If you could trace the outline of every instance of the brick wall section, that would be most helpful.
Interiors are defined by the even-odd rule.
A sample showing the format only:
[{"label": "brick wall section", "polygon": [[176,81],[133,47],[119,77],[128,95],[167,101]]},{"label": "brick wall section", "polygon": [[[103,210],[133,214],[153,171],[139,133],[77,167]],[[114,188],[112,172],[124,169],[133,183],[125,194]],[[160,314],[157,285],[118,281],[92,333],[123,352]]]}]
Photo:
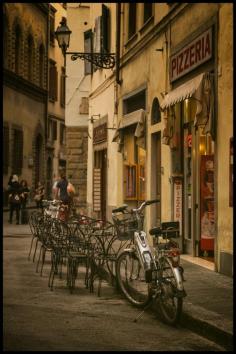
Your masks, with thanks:
[{"label": "brick wall section", "polygon": [[88,145],[88,131],[86,127],[66,127],[66,144],[67,166],[67,176],[76,188],[76,194],[78,194],[78,205],[83,207],[86,206],[87,186],[87,167]]}]

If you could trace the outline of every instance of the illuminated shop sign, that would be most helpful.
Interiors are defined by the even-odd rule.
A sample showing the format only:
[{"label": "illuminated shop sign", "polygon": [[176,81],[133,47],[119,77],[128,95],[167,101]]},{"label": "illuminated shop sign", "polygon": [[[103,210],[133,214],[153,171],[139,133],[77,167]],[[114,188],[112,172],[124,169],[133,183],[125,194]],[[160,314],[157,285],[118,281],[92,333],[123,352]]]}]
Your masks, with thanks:
[{"label": "illuminated shop sign", "polygon": [[200,35],[191,42],[176,53],[170,57],[170,81],[172,82],[186,74],[205,62],[212,58],[212,28],[210,28]]}]

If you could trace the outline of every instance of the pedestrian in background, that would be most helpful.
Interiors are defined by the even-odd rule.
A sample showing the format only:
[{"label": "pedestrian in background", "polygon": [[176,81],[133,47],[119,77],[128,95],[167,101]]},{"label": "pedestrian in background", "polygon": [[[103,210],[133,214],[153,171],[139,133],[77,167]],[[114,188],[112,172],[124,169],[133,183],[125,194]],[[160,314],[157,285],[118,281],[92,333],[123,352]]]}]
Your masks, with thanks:
[{"label": "pedestrian in background", "polygon": [[21,201],[20,197],[21,191],[21,187],[18,180],[18,176],[17,175],[13,175],[9,185],[9,202],[10,208],[9,223],[13,224],[12,223],[13,215],[14,210],[16,213],[16,223],[18,226],[19,222],[20,211]]},{"label": "pedestrian in background", "polygon": [[27,224],[28,222],[28,215],[27,211],[26,206],[28,200],[29,192],[30,192],[27,181],[24,179],[20,181],[21,189],[21,224]]},{"label": "pedestrian in background", "polygon": [[65,207],[63,213],[62,211],[60,216],[58,217],[67,222],[69,216],[70,210],[71,198],[67,191],[68,181],[66,178],[66,174],[64,169],[61,169],[60,172],[60,180],[57,182],[55,192],[55,197],[56,199],[60,199]]},{"label": "pedestrian in background", "polygon": [[43,184],[39,181],[37,185],[37,188],[35,190],[35,194],[34,199],[36,203],[37,208],[41,208],[43,212],[43,205],[42,201],[44,197],[45,192]]}]

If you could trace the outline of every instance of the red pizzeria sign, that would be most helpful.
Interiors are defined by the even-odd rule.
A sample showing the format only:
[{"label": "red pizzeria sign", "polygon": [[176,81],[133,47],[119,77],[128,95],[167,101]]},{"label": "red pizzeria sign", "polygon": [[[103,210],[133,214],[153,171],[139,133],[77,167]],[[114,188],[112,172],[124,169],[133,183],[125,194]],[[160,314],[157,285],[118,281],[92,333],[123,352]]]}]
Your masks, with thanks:
[{"label": "red pizzeria sign", "polygon": [[210,28],[200,35],[191,42],[176,53],[170,57],[170,80],[171,82],[176,80],[208,60],[212,58],[212,28]]}]

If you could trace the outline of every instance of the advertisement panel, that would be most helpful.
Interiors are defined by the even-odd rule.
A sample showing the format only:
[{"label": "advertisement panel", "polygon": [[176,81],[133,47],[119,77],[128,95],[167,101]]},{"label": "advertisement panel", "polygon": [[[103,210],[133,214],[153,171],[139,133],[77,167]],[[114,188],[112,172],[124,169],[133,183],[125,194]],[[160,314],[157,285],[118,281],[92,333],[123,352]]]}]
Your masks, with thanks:
[{"label": "advertisement panel", "polygon": [[200,247],[202,251],[214,251],[215,226],[214,198],[214,155],[201,155],[200,168],[200,212],[201,224]]}]

